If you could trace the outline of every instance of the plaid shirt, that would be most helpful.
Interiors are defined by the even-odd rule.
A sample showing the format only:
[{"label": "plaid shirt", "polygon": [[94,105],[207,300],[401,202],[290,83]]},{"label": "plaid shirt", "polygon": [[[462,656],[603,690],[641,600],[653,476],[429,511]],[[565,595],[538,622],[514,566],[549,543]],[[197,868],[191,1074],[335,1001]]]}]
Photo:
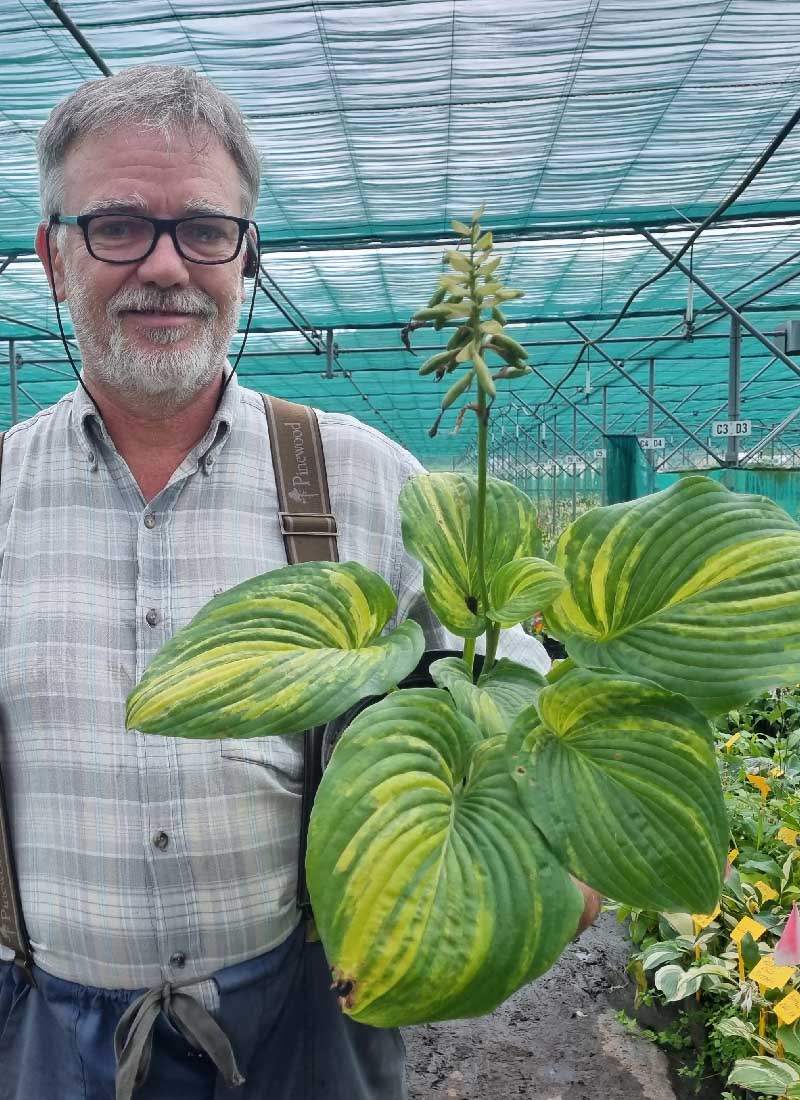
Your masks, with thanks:
[{"label": "plaid shirt", "polygon": [[[286,563],[262,399],[233,379],[207,432],[158,494],[148,504],[82,388],[7,433],[0,484],[0,693],[8,734],[2,752],[24,911],[37,965],[60,978],[103,988],[139,988],[204,975],[260,954],[283,941],[299,920],[295,902],[303,739],[287,737],[202,741],[142,735],[125,729],[125,699],[160,646],[217,592]],[[382,574],[398,597],[398,620],[414,610],[432,648],[458,644],[422,609],[420,568],[403,550],[395,501],[403,482],[422,468],[410,454],[368,426],[342,414],[319,413],[333,512],[338,517],[340,560],[356,560]],[[549,664],[540,645],[519,631],[503,651],[539,668]]]}]

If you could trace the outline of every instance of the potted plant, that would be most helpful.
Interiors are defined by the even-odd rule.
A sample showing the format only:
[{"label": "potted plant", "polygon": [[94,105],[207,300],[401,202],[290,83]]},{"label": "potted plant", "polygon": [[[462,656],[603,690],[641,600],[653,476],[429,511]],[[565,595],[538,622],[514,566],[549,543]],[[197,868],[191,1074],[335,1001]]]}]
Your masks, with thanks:
[{"label": "potted plant", "polygon": [[[775,684],[795,682],[800,664],[800,526],[768,499],[734,494],[704,477],[690,477],[652,497],[587,512],[567,528],[545,560],[533,503],[513,485],[487,477],[488,425],[497,382],[525,374],[527,353],[506,332],[502,304],[522,292],[503,286],[491,233],[482,231],[479,210],[469,224],[453,222],[461,246],[447,251],[448,272],[409,328],[457,324],[446,345],[420,371],[451,382],[441,405],[478,418],[478,474],[425,474],[406,484],[399,501],[405,546],[423,564],[425,593],[440,622],[464,640],[463,656],[433,662],[434,687],[392,691],[418,664],[425,648],[422,631],[412,620],[383,635],[396,604],[384,580],[356,563],[316,563],[276,569],[218,596],[160,650],[129,699],[128,725],[147,732],[194,737],[239,737],[289,733],[333,720],[366,696],[385,696],[356,716],[336,747],[316,798],[309,837],[307,871],[315,918],[345,1011],[368,1025],[391,1026],[485,1013],[553,964],[575,931],[583,903],[571,875],[630,908],[711,913],[720,894],[728,831],[709,720]],[[496,655],[500,632],[540,611],[569,654],[546,677]],[[474,645],[486,636],[486,658],[478,676]]]}]

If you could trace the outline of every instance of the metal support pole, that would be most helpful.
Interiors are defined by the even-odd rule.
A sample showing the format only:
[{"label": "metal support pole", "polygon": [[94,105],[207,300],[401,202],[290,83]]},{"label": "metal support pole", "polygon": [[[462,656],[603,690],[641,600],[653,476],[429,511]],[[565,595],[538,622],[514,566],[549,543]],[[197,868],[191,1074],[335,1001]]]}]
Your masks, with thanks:
[{"label": "metal support pole", "polygon": [[[649,394],[648,405],[648,436],[652,439],[654,433],[655,411],[655,358],[651,357],[649,361],[648,380],[648,390]],[[656,452],[652,449],[648,456],[648,491],[651,493],[655,491],[655,476]]]},{"label": "metal support pole", "polygon": [[14,339],[10,339],[8,347],[9,363],[9,374],[11,417],[11,426],[15,425],[18,421],[18,398],[17,379],[16,342]]},{"label": "metal support pole", "polygon": [[334,375],[335,358],[334,353],[335,346],[334,341],[334,332],[332,328],[325,329],[326,338],[325,343],[326,366],[325,379],[332,379]]},{"label": "metal support pole", "polygon": [[577,452],[577,411],[573,406],[572,431],[572,455],[573,459],[572,466],[572,520],[576,520],[577,510],[577,468],[575,460]]},{"label": "metal support pole", "polygon": [[655,359],[651,357],[649,361],[648,386],[649,395],[648,406],[648,435],[652,437],[654,430],[654,417],[655,409],[654,405],[655,383]]},{"label": "metal support pole", "polygon": [[[732,317],[730,325],[730,349],[728,391],[728,421],[738,421],[740,413],[741,355],[741,326],[738,318]],[[738,465],[738,439],[735,435],[729,435],[727,442],[726,463],[730,468]]]},{"label": "metal support pole", "polygon": [[556,468],[557,462],[556,458],[558,441],[557,426],[557,414],[553,415],[553,440],[552,444],[553,468],[552,503],[551,528],[551,534],[555,539],[556,533],[557,492],[557,482],[558,480]]}]

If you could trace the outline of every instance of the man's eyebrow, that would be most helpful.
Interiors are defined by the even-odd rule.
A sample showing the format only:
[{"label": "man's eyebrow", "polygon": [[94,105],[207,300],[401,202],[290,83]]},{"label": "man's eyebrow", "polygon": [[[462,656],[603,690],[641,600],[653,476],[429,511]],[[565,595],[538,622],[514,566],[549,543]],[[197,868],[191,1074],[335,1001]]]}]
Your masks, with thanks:
[{"label": "man's eyebrow", "polygon": [[[86,204],[80,212],[85,215],[102,213],[115,214],[148,214],[148,205],[140,195],[121,198],[109,199],[98,199]],[[229,210],[219,205],[205,200],[189,200],[183,207],[183,216],[204,215],[219,215],[232,216]]]},{"label": "man's eyebrow", "polygon": [[81,214],[88,215],[98,213],[132,213],[141,214],[146,212],[147,204],[141,196],[135,195],[129,197],[97,199],[84,205],[81,210]]}]

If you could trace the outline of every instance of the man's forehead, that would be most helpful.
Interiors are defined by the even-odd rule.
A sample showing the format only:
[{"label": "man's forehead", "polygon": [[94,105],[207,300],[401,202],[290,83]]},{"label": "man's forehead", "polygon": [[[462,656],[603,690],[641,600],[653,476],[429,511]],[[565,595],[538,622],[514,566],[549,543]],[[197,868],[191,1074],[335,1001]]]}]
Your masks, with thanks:
[{"label": "man's forehead", "polygon": [[232,213],[231,202],[238,206],[241,184],[238,168],[230,155],[217,138],[205,131],[162,130],[125,127],[88,135],[68,149],[63,166],[66,201],[80,213],[91,213],[103,208],[111,212],[158,213],[151,207],[163,205],[163,194],[169,194],[170,204],[177,204],[174,213]]}]

